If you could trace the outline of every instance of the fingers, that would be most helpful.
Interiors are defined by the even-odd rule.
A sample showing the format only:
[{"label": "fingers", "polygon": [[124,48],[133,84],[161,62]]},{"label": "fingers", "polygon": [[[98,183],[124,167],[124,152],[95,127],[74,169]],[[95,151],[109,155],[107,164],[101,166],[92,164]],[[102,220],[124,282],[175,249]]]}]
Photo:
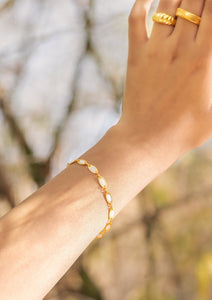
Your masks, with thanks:
[{"label": "fingers", "polygon": [[[174,17],[177,9],[179,6],[182,0],[161,0],[158,7],[157,11],[160,12],[168,14]],[[161,39],[161,38],[165,38],[171,34],[173,32],[174,28],[175,27],[167,25],[156,23],[154,23],[152,32],[151,37],[152,38],[156,38],[154,37]],[[198,1],[200,0],[196,0],[194,1]]]},{"label": "fingers", "polygon": [[198,33],[197,38],[198,39],[203,40],[211,49],[212,43],[212,0],[205,0],[205,3],[204,8],[202,14],[202,19],[200,24]]},{"label": "fingers", "polygon": [[[179,39],[183,42],[181,43],[186,43],[190,41],[195,40],[199,27],[199,26],[195,24],[180,17],[178,17],[174,32],[174,35],[179,37]],[[204,5],[205,0],[183,0],[180,7],[196,15],[201,16]]]},{"label": "fingers", "polygon": [[142,45],[148,40],[146,26],[146,16],[150,7],[152,1],[150,0],[137,0],[134,5],[131,11],[129,18],[129,52],[135,55],[140,52]]}]

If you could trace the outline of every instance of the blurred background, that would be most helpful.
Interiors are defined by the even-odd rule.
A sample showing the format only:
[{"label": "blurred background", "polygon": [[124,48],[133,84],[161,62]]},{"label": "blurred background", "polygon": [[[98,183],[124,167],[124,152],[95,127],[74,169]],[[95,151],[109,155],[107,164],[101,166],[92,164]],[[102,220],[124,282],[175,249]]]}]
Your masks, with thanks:
[{"label": "blurred background", "polygon": [[[120,117],[126,67],[128,42],[127,35],[129,14],[134,0],[0,0],[0,217],[3,215],[66,167],[66,163],[76,158],[93,146]],[[212,142],[210,142],[186,155],[166,172],[145,188],[116,218],[112,230],[101,240],[94,240],[66,274],[45,298],[45,300],[188,300],[212,300]],[[158,3],[154,1],[147,23],[150,33],[152,24],[151,17]]]}]

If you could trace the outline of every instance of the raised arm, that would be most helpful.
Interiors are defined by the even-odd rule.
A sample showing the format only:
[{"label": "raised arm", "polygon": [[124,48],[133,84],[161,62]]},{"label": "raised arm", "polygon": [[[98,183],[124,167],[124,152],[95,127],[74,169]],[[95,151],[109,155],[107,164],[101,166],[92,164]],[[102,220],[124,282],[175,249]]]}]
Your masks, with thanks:
[{"label": "raised arm", "polygon": [[[129,57],[122,116],[117,125],[113,126],[97,144],[81,156],[96,167],[108,183],[108,189],[112,195],[115,215],[150,182],[170,166],[185,153],[201,145],[212,136],[212,28],[211,24],[212,14],[212,0],[188,1],[170,1],[161,0],[159,9],[173,14],[181,2],[183,7],[203,17],[200,26],[188,23],[184,24],[184,20],[178,20],[175,28],[159,24],[155,24],[151,38],[147,39],[145,25],[146,5],[152,1],[137,0],[134,6],[129,19]],[[0,220],[0,300],[35,300],[42,299],[63,275],[100,231],[104,226],[107,220],[107,208],[102,191],[95,177],[86,168],[76,164],[72,164],[34,193]]]}]

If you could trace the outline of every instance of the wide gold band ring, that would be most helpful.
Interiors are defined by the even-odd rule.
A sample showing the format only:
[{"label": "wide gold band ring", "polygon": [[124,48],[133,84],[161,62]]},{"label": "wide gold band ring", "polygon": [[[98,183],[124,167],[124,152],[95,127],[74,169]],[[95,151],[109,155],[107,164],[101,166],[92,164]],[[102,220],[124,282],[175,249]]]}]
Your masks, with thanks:
[{"label": "wide gold band ring", "polygon": [[152,18],[153,21],[158,23],[168,25],[175,26],[176,22],[176,19],[172,16],[165,13],[157,12],[159,13],[155,13]]},{"label": "wide gold band ring", "polygon": [[176,16],[187,20],[197,25],[200,25],[201,19],[202,18],[192,13],[181,8],[178,8],[176,12]]}]

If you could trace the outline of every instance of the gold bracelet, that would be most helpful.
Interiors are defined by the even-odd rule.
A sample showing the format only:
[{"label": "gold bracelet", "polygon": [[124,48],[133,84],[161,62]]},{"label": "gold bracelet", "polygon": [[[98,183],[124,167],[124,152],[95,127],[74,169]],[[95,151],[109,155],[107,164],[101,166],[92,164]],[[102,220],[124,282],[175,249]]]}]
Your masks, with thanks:
[{"label": "gold bracelet", "polygon": [[112,197],[110,193],[108,192],[107,188],[107,184],[105,179],[99,173],[97,168],[93,165],[89,164],[86,160],[82,159],[76,159],[72,162],[69,162],[68,161],[67,166],[72,164],[76,162],[77,163],[80,165],[85,166],[87,166],[88,170],[94,174],[98,175],[97,176],[98,182],[100,186],[104,189],[104,194],[105,198],[108,208],[108,220],[104,228],[96,237],[96,239],[99,239],[103,237],[105,233],[109,231],[111,229],[112,225],[112,221],[114,217],[115,214],[112,203]]}]

